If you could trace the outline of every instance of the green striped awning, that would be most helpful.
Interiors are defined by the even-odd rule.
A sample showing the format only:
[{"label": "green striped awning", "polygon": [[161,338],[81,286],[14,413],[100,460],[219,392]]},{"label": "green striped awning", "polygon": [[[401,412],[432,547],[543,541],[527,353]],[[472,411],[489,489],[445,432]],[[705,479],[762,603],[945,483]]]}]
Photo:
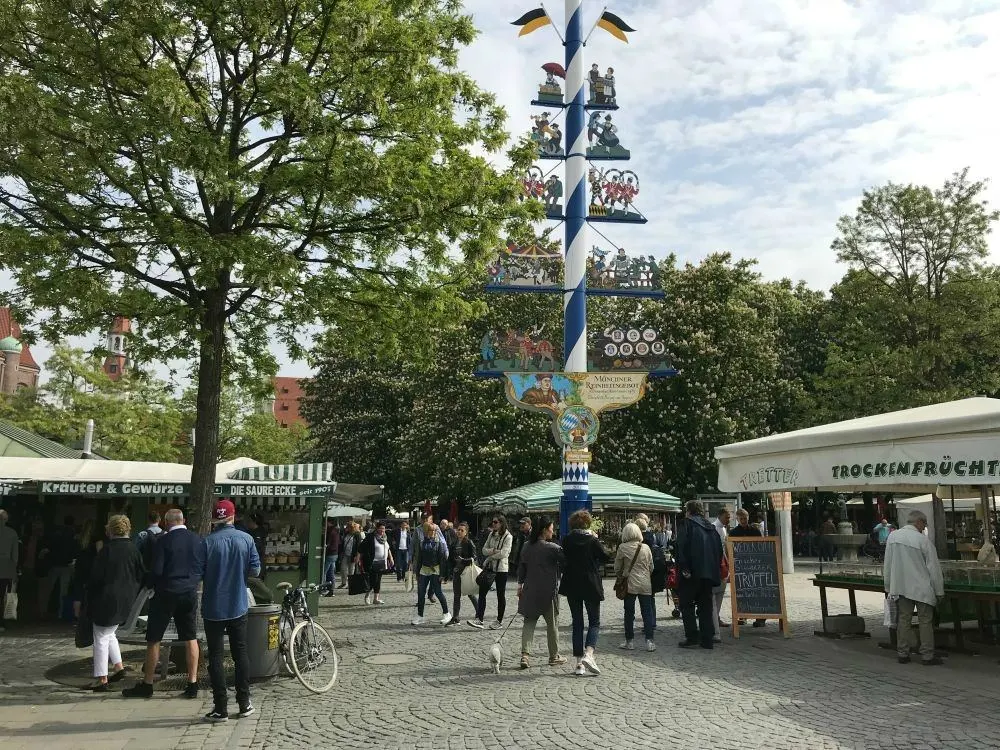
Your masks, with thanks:
[{"label": "green striped awning", "polygon": [[333,481],[333,463],[308,463],[306,464],[265,465],[241,468],[228,474],[229,479],[245,481],[316,482]]},{"label": "green striped awning", "polygon": [[[644,510],[659,512],[677,512],[682,504],[679,499],[671,495],[590,472],[589,477],[589,493],[594,510],[626,509],[639,511]],[[537,482],[486,497],[473,506],[474,512],[488,512],[498,508],[500,513],[505,505],[523,505],[528,513],[557,512],[562,494],[562,479],[555,479]]]}]

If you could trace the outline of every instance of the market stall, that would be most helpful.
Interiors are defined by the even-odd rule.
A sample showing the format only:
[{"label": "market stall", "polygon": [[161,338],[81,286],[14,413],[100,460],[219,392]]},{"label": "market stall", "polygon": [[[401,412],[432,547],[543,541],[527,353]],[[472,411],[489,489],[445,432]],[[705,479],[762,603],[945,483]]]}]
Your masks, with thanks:
[{"label": "market stall", "polygon": [[[920,493],[932,489],[937,498],[977,493],[982,522],[979,541],[991,539],[994,524],[989,499],[1000,480],[1000,399],[973,398],[836,423],[719,447],[715,451],[719,464],[719,490],[743,492],[773,492],[793,490],[830,491],[844,493],[868,491]],[[945,563],[948,610],[940,614],[953,621],[955,639],[961,643],[963,623],[973,614],[981,631],[993,627],[997,619],[995,608],[1000,595],[1000,576],[996,565],[963,569],[960,563]],[[821,592],[825,632],[827,615],[826,588],[847,589],[855,615],[854,591],[881,590],[881,570],[851,570],[826,564],[814,582]],[[790,518],[781,517],[782,536],[790,541]],[[943,502],[931,500],[941,513],[927,512],[928,518],[943,517]]]},{"label": "market stall", "polygon": [[[671,526],[671,516],[680,511],[681,501],[674,496],[590,472],[589,479],[590,497],[600,539],[612,551],[616,549],[623,526],[639,512],[649,515],[654,525]],[[520,515],[539,516],[545,514],[557,520],[562,492],[562,479],[554,479],[537,482],[491,495],[480,500],[471,509],[478,514],[502,513],[510,516]]]},{"label": "market stall", "polygon": [[[72,518],[75,527],[85,529],[77,535],[99,534],[110,513],[128,514],[135,532],[144,528],[149,510],[164,511],[173,506],[186,510],[192,466],[183,464],[75,459],[0,457],[0,476],[7,491],[2,503],[18,515],[54,526]],[[304,577],[318,581],[321,575],[323,514],[336,490],[329,464],[267,466],[251,459],[241,458],[217,464],[214,496],[232,499],[236,506],[238,523],[263,543],[265,568],[264,581],[271,588],[283,580],[297,585]]]}]

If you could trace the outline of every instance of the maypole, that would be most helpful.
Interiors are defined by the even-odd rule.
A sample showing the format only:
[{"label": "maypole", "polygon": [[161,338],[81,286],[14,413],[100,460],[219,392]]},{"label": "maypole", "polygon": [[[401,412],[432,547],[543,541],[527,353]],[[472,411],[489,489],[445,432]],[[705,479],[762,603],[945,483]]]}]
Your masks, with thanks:
[{"label": "maypole", "polygon": [[[606,329],[593,343],[588,336],[586,300],[589,295],[663,298],[658,266],[652,257],[630,257],[622,247],[613,250],[589,245],[590,222],[644,224],[647,220],[633,205],[639,190],[639,177],[630,170],[595,168],[589,162],[629,160],[630,152],[622,146],[611,113],[618,110],[616,82],[613,67],[602,73],[596,63],[586,69],[583,0],[565,0],[564,65],[551,61],[540,66],[547,75],[531,105],[548,111],[532,117],[539,159],[565,161],[564,181],[534,165],[524,176],[524,199],[544,201],[546,219],[564,222],[564,248],[561,254],[546,243],[509,241],[489,269],[488,291],[562,295],[564,314],[562,372],[556,370],[558,353],[540,326],[526,331],[489,331],[480,342],[481,360],[476,375],[506,378],[506,397],[516,407],[549,415],[556,440],[561,445],[563,494],[560,505],[560,530],[565,534],[569,514],[590,507],[589,486],[590,447],[599,435],[599,413],[633,405],[645,394],[647,377],[676,375],[658,332],[638,324]],[[593,24],[625,43],[632,29],[614,14],[604,10]],[[553,23],[543,6],[514,20],[522,36]],[[555,110],[565,111],[565,135],[560,128]],[[565,95],[557,79],[565,79]]]},{"label": "maypole", "polygon": [[[568,373],[585,373],[587,368],[586,270],[588,249],[587,200],[587,154],[584,63],[585,51],[583,33],[582,0],[565,0],[566,139],[565,180],[568,197],[565,214],[564,371]],[[568,517],[575,511],[590,507],[589,492],[589,463],[587,453],[573,450],[570,446],[563,446],[563,494],[560,505],[560,528],[564,534],[568,526]]]}]

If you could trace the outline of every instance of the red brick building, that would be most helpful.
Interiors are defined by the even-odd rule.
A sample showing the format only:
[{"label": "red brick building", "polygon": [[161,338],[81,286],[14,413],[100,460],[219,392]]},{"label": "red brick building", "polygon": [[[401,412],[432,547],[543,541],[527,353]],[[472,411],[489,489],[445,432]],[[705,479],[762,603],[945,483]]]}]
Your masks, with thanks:
[{"label": "red brick building", "polygon": [[103,370],[112,381],[118,381],[125,372],[128,364],[126,349],[128,342],[128,336],[131,332],[131,325],[129,319],[119,316],[115,316],[111,328],[107,334],[106,356],[103,366]]},{"label": "red brick building", "polygon": [[306,424],[306,420],[300,413],[300,404],[304,396],[304,379],[282,376],[278,376],[273,379],[274,390],[273,411],[275,418],[282,427],[287,427],[293,424]]},{"label": "red brick building", "polygon": [[0,307],[0,393],[12,394],[22,388],[37,388],[41,369],[34,359],[29,348],[21,339],[22,333],[9,308]]}]

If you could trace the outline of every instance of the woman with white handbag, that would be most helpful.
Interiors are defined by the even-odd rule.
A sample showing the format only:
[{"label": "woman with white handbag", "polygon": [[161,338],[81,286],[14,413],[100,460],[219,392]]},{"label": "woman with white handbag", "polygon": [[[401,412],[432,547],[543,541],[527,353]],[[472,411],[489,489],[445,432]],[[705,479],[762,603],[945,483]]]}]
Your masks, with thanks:
[{"label": "woman with white handbag", "polygon": [[450,551],[450,562],[453,573],[453,619],[448,625],[456,625],[460,623],[459,616],[463,591],[465,591],[474,609],[478,602],[477,598],[468,592],[478,592],[478,586],[476,578],[482,570],[475,563],[477,553],[475,545],[469,535],[469,528],[467,522],[460,522],[455,528],[457,539]]}]

